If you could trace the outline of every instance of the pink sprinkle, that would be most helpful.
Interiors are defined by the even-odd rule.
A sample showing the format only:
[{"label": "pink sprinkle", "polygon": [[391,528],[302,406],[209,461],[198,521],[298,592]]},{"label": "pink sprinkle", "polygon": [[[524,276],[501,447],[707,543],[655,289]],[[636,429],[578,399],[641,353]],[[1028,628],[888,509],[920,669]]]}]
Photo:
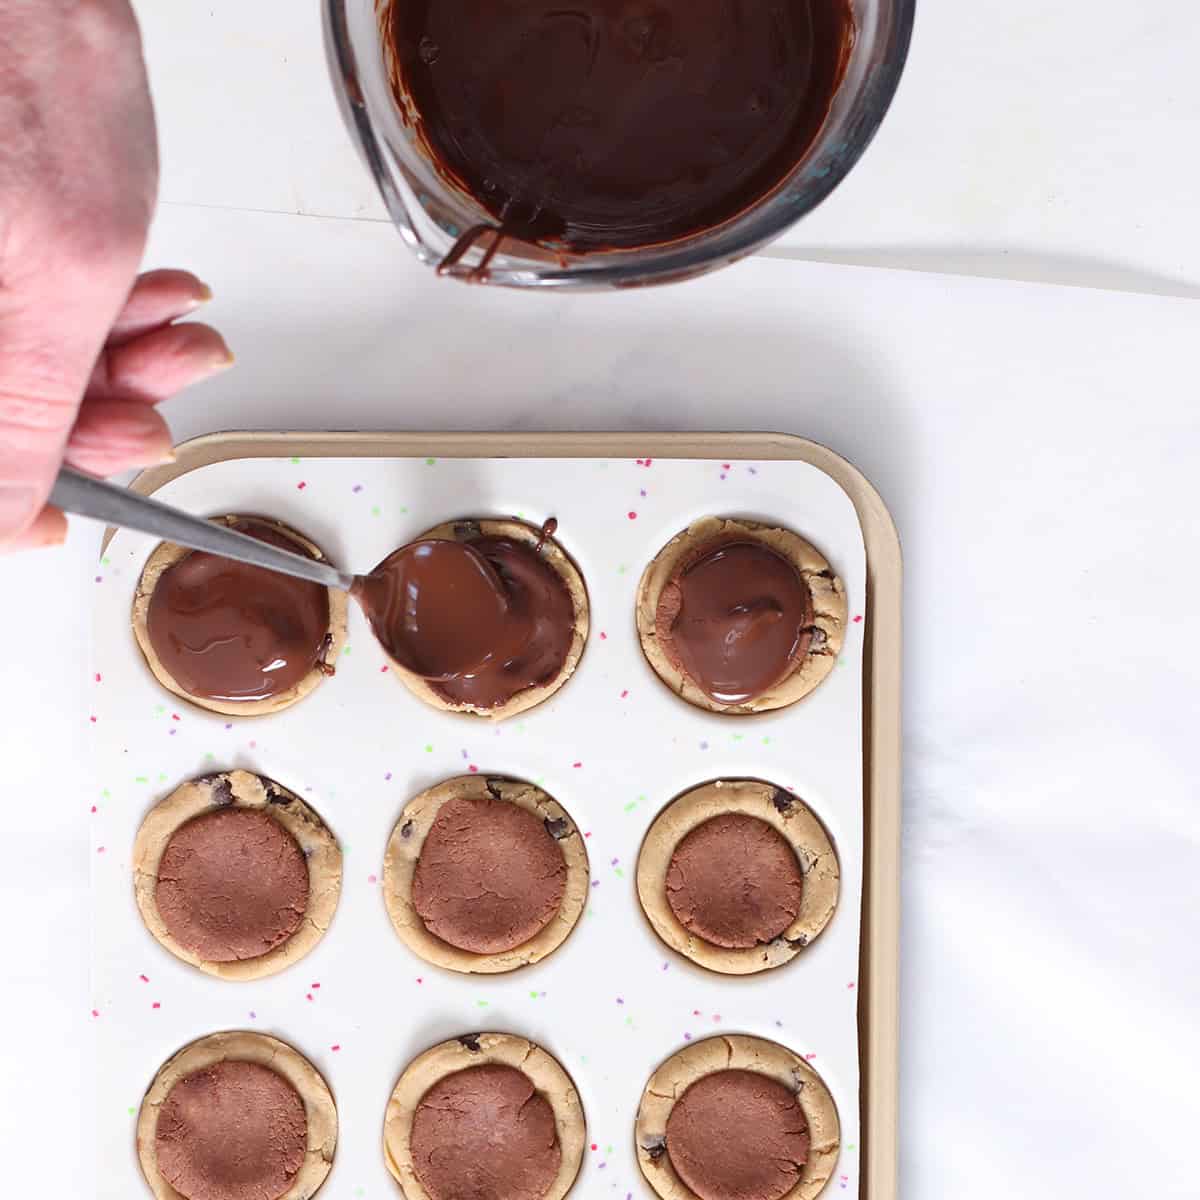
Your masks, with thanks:
[{"label": "pink sprinkle", "polygon": [[701,1015],[700,1010],[693,1010],[692,1016],[697,1016]]},{"label": "pink sprinkle", "polygon": [[387,673],[390,667],[386,664],[380,667],[380,673]]},{"label": "pink sprinkle", "polygon": [[378,880],[376,875],[372,874],[368,876],[368,883],[373,885],[377,884]]},{"label": "pink sprinkle", "polygon": [[307,485],[305,481],[300,481],[297,485],[298,490],[304,490]]},{"label": "pink sprinkle", "polygon": [[257,743],[254,739],[249,742],[249,747],[252,749],[256,748]]},{"label": "pink sprinkle", "polygon": [[96,673],[94,678],[96,683],[101,683],[102,678],[100,673]]},{"label": "pink sprinkle", "polygon": [[100,1014],[98,1010],[92,1008],[91,1012],[92,1018],[98,1018]]},{"label": "pink sprinkle", "polygon": [[592,835],[590,831],[586,831],[588,832],[585,832],[585,838],[590,838]]},{"label": "pink sprinkle", "polygon": [[861,623],[863,619],[862,615],[856,615],[853,619],[853,623]]},{"label": "pink sprinkle", "polygon": [[856,985],[854,981],[847,983],[847,988],[850,989],[854,989]]},{"label": "pink sprinkle", "polygon": [[417,977],[416,982],[419,984],[423,984],[423,978],[421,977]]},{"label": "pink sprinkle", "polygon": [[578,769],[583,765],[581,761],[576,761],[578,762],[573,763],[573,768]]},{"label": "pink sprinkle", "polygon": [[89,719],[91,723],[97,723],[97,717],[94,715],[90,715]]},{"label": "pink sprinkle", "polygon": [[141,974],[137,977],[144,983],[148,983],[149,981],[148,977],[144,974]]},{"label": "pink sprinkle", "polygon": [[714,1023],[719,1023],[721,1019],[720,1014],[714,1014],[712,1018]]},{"label": "pink sprinkle", "polygon": [[810,1061],[816,1058],[815,1053],[811,1053],[804,1056],[806,1061]]},{"label": "pink sprinkle", "polygon": [[596,1143],[592,1143],[590,1147],[590,1148],[593,1152],[597,1150],[599,1148],[598,1147]]},{"label": "pink sprinkle", "polygon": [[181,720],[181,716],[177,713],[172,713],[172,720],[177,722]]},{"label": "pink sprinkle", "polygon": [[607,636],[606,632],[602,631],[601,630],[600,636],[601,640],[607,640]]},{"label": "pink sprinkle", "polygon": [[99,846],[96,853],[101,854],[105,853],[105,846]]},{"label": "pink sprinkle", "polygon": [[630,510],[627,515],[629,520],[636,520],[638,515],[636,511]]},{"label": "pink sprinkle", "polygon": [[630,692],[626,689],[621,692],[620,698],[623,699],[627,698]]},{"label": "pink sprinkle", "polygon": [[313,1000],[313,997],[311,993],[311,992],[306,994],[306,1000],[310,1002],[314,1001]]},{"label": "pink sprinkle", "polygon": [[330,1047],[332,1052],[338,1052],[341,1048],[340,1044],[334,1044]]},{"label": "pink sprinkle", "polygon": [[318,982],[311,985],[313,991],[320,991],[321,986]]},{"label": "pink sprinkle", "polygon": [[161,1007],[161,1003],[156,1001],[152,1003],[152,1010],[159,1010]]},{"label": "pink sprinkle", "polygon": [[97,806],[93,805],[90,810],[92,814],[94,814],[98,811]]},{"label": "pink sprinkle", "polygon": [[725,462],[722,466],[722,470],[729,471],[731,468],[731,464]]}]

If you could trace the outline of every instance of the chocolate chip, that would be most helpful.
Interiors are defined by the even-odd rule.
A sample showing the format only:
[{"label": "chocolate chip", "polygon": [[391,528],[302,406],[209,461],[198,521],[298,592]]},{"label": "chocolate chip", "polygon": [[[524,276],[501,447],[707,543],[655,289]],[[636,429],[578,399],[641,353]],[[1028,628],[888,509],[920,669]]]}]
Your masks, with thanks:
[{"label": "chocolate chip", "polygon": [[214,804],[221,806],[228,806],[234,803],[234,795],[232,786],[227,776],[223,775],[219,775],[211,777],[211,797]]},{"label": "chocolate chip", "polygon": [[545,818],[544,825],[548,834],[557,840],[561,840],[569,836],[571,832],[570,823],[564,818]]},{"label": "chocolate chip", "polygon": [[820,653],[824,651],[828,641],[828,636],[825,630],[815,625],[806,630],[810,635],[810,640],[809,653]]},{"label": "chocolate chip", "polygon": [[504,799],[501,789],[501,784],[503,781],[489,778],[485,780],[485,786],[492,798],[499,801]]},{"label": "chocolate chip", "polygon": [[325,677],[333,677],[336,673],[336,666],[327,661],[327,657],[332,647],[333,641],[332,634],[326,633],[323,640],[319,657],[316,666]]},{"label": "chocolate chip", "polygon": [[407,839],[412,836],[413,828],[413,821],[411,820],[406,821],[401,828],[400,833],[402,839]]},{"label": "chocolate chip", "polygon": [[786,814],[792,809],[794,802],[793,797],[782,790],[777,790],[772,797],[772,802],[777,811],[781,814]]},{"label": "chocolate chip", "polygon": [[667,1151],[666,1139],[662,1136],[658,1136],[653,1138],[648,1139],[642,1143],[642,1149],[652,1161],[657,1161],[665,1155]]},{"label": "chocolate chip", "polygon": [[268,803],[272,805],[286,806],[291,804],[293,797],[289,794],[285,793],[280,790],[272,783],[265,784],[265,791]]},{"label": "chocolate chip", "polygon": [[469,1034],[458,1038],[459,1042],[471,1053],[479,1053],[481,1049],[478,1034]]}]

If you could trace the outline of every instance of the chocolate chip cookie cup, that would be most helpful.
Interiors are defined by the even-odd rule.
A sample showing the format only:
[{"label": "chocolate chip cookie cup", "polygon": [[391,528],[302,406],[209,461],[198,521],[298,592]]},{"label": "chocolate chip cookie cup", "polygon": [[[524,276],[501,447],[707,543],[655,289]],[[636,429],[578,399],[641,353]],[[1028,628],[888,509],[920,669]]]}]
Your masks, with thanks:
[{"label": "chocolate chip cookie cup", "polygon": [[402,1073],[386,1109],[383,1143],[386,1165],[408,1200],[454,1200],[468,1196],[501,1196],[508,1200],[561,1200],[571,1191],[580,1169],[586,1137],[586,1120],[573,1080],[553,1056],[525,1039],[502,1033],[479,1033],[441,1043],[416,1058]]},{"label": "chocolate chip cookie cup", "polygon": [[323,1077],[301,1053],[283,1041],[257,1033],[236,1031],[213,1034],[187,1045],[160,1068],[141,1105],[136,1128],[136,1149],[143,1175],[156,1200],[307,1200],[318,1192],[331,1170],[338,1136],[338,1116],[333,1097]]},{"label": "chocolate chip cookie cup", "polygon": [[822,823],[799,798],[767,782],[755,780],[721,780],[692,789],[668,804],[653,822],[644,839],[637,865],[637,887],[640,904],[654,931],[666,945],[699,966],[727,975],[748,975],[776,968],[795,959],[826,927],[836,911],[841,876],[836,850]]},{"label": "chocolate chip cookie cup", "polygon": [[198,778],[180,786],[148,813],[137,834],[133,855],[135,896],[144,924],[157,941],[174,956],[206,973],[227,980],[257,980],[280,972],[307,955],[322,938],[336,911],[342,880],[342,854],[335,837],[316,812],[293,793],[270,779],[240,770]]},{"label": "chocolate chip cookie cup", "polygon": [[464,973],[492,974],[507,972],[541,961],[564,943],[582,915],[589,888],[588,858],[582,834],[569,814],[549,795],[532,784],[502,778],[467,775],[448,780],[416,796],[404,808],[388,842],[383,873],[383,891],[388,913],[399,938],[417,955],[433,965]]},{"label": "chocolate chip cookie cup", "polygon": [[430,681],[390,658],[392,671],[416,697],[438,710],[481,716],[497,722],[527,711],[549,699],[571,678],[583,653],[589,630],[589,606],[584,577],[550,532],[516,520],[479,519],[448,522],[427,531],[414,541],[445,539],[470,544],[495,569],[517,608],[531,620],[532,638],[516,655],[486,664],[477,671],[448,680]]},{"label": "chocolate chip cookie cup", "polygon": [[647,1083],[637,1114],[635,1135],[638,1163],[652,1190],[664,1200],[812,1200],[823,1190],[834,1172],[839,1153],[840,1125],[834,1100],[819,1074],[801,1057],[782,1045],[755,1037],[730,1035],[692,1043],[662,1064]]},{"label": "chocolate chip cookie cup", "polygon": [[[152,553],[137,584],[132,611],[132,630],[148,666],[160,684],[175,695],[202,708],[228,716],[258,716],[282,711],[307,696],[329,676],[346,640],[347,597],[339,591],[173,544],[161,543]],[[283,549],[326,562],[322,550],[308,538],[281,522],[260,517],[229,515],[212,520]]]},{"label": "chocolate chip cookie cup", "polygon": [[669,542],[646,567],[639,584],[635,619],[644,656],[659,678],[687,703],[713,712],[744,715],[784,708],[806,697],[829,675],[841,650],[847,617],[845,590],[823,554],[795,532],[753,521],[727,518],[704,518],[693,523]]}]

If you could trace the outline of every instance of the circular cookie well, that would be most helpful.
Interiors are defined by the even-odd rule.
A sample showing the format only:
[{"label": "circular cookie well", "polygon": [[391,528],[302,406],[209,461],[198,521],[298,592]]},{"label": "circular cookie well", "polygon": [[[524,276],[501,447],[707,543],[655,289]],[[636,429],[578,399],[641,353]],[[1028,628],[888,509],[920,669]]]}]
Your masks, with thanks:
[{"label": "circular cookie well", "polygon": [[[637,891],[642,908],[656,934],[672,949],[702,967],[725,975],[748,975],[780,966],[793,959],[825,929],[836,909],[840,884],[840,872],[836,851],[826,830],[812,811],[794,795],[762,780],[719,780],[693,788],[671,801],[652,822],[641,847],[637,867]],[[765,944],[740,949],[716,945],[688,930],[673,911],[667,895],[667,876],[676,848],[690,833],[716,818],[733,812],[760,820],[778,832],[795,852],[803,881],[799,910],[794,921],[776,938]]]},{"label": "circular cookie well", "polygon": [[[583,912],[589,888],[589,863],[583,837],[571,816],[552,797],[534,785],[504,778],[469,775],[452,778],[414,797],[403,810],[388,841],[383,870],[383,892],[388,914],[399,937],[414,953],[431,964],[462,973],[490,974],[507,972],[540,961],[559,947],[571,933]],[[566,868],[565,885],[557,914],[531,938],[513,949],[492,953],[473,953],[450,944],[430,932],[413,903],[413,884],[423,847],[444,805],[459,798],[482,802],[514,804],[535,817],[558,847]]]},{"label": "circular cookie well", "polygon": [[[136,588],[132,611],[132,626],[135,638],[149,669],[162,686],[181,699],[202,708],[228,716],[259,716],[281,711],[307,696],[330,675],[346,641],[348,601],[346,593],[328,588],[329,620],[326,647],[322,658],[293,687],[264,699],[233,701],[215,699],[190,693],[175,679],[156,653],[149,631],[150,604],[156,586],[165,572],[194,552],[184,547],[164,542],[157,546],[146,562]],[[214,523],[231,526],[247,520],[263,525],[293,544],[297,553],[305,554],[318,561],[328,561],[319,546],[302,534],[283,523],[269,518],[240,514],[212,518]]]},{"label": "circular cookie well", "polygon": [[[320,940],[332,920],[339,898],[342,875],[342,855],[335,837],[317,813],[292,792],[273,781],[240,769],[195,779],[180,786],[147,814],[135,839],[133,858],[135,896],[144,924],[159,943],[179,959],[210,975],[229,980],[259,979],[277,973],[304,957]],[[303,919],[290,937],[261,955],[228,961],[210,961],[176,939],[169,929],[158,903],[159,871],[163,856],[176,833],[194,820],[235,808],[271,817],[298,846],[307,866],[308,890]]]},{"label": "circular cookie well", "polygon": [[307,1127],[307,1142],[304,1160],[290,1186],[278,1200],[307,1200],[321,1188],[332,1166],[338,1134],[338,1116],[333,1097],[323,1077],[302,1054],[287,1043],[265,1035],[241,1030],[213,1034],[186,1045],[159,1069],[143,1100],[136,1125],[136,1148],[143,1175],[156,1200],[187,1200],[160,1174],[156,1144],[158,1115],[174,1086],[186,1077],[225,1062],[247,1062],[272,1070],[294,1089],[303,1102]]},{"label": "circular cookie well", "polygon": [[562,1200],[573,1187],[581,1165],[586,1139],[586,1122],[580,1098],[569,1075],[552,1055],[525,1039],[502,1033],[480,1033],[441,1043],[417,1057],[402,1073],[389,1101],[384,1124],[383,1147],[387,1168],[400,1185],[407,1200],[431,1200],[414,1163],[412,1140],[413,1119],[423,1097],[440,1081],[459,1072],[486,1065],[497,1065],[515,1069],[525,1075],[552,1109],[560,1155],[558,1172],[542,1200]]},{"label": "circular cookie well", "polygon": [[[687,703],[709,711],[734,715],[747,715],[786,707],[804,698],[826,678],[835,665],[842,646],[847,617],[846,590],[823,555],[805,539],[790,530],[751,520],[709,517],[698,520],[664,546],[644,570],[639,585],[636,606],[636,625],[644,656],[658,678]],[[707,545],[728,540],[758,542],[788,561],[802,578],[811,596],[813,613],[808,650],[784,677],[759,694],[741,703],[723,703],[712,698],[673,660],[659,640],[658,620],[660,599],[678,570]]]},{"label": "circular cookie well", "polygon": [[[640,1101],[635,1128],[635,1147],[640,1169],[654,1192],[664,1200],[698,1200],[697,1194],[684,1182],[671,1159],[668,1130],[672,1109],[690,1086],[707,1077],[723,1071],[745,1071],[763,1075],[795,1094],[808,1128],[809,1141],[808,1152],[797,1182],[780,1200],[812,1200],[822,1191],[834,1172],[840,1148],[840,1126],[834,1100],[820,1075],[800,1056],[780,1044],[750,1036],[727,1035],[692,1043],[663,1063],[649,1079]],[[729,1143],[737,1146],[737,1130],[729,1128]]]},{"label": "circular cookie well", "polygon": [[503,720],[528,710],[548,699],[566,683],[574,672],[582,655],[589,632],[589,605],[586,587],[579,569],[553,537],[522,521],[506,519],[464,519],[441,524],[420,535],[415,541],[438,539],[472,542],[481,537],[507,538],[537,550],[543,562],[552,568],[566,588],[574,613],[574,628],[564,662],[552,678],[519,691],[501,705],[489,708],[458,702],[441,693],[435,685],[389,658],[391,670],[412,693],[427,704],[440,710],[484,717],[493,720]]}]

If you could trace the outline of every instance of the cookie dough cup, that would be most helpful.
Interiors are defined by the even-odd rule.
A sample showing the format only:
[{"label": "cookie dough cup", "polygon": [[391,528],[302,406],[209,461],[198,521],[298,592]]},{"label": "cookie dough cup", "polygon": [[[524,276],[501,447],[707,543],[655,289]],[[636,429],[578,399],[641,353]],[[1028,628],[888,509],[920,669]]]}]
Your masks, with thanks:
[{"label": "cookie dough cup", "polygon": [[[319,815],[294,793],[267,778],[239,770],[194,779],[180,786],[147,814],[136,836],[133,855],[135,896],[143,921],[156,940],[176,957],[206,973],[227,980],[258,979],[278,973],[307,955],[323,937],[337,908],[342,878],[342,854],[336,839]],[[263,867],[255,870],[252,847],[263,856]],[[238,853],[239,859],[230,863],[228,854]]]},{"label": "cookie dough cup", "polygon": [[[383,871],[383,892],[388,914],[400,939],[421,958],[436,966],[461,973],[498,974],[539,962],[559,947],[573,930],[584,910],[589,888],[589,864],[583,836],[570,815],[552,797],[532,784],[502,778],[468,775],[450,779],[416,796],[405,806],[388,842]],[[533,869],[544,876],[552,867],[557,874],[557,861],[546,854],[547,847],[562,857],[561,898],[551,914],[545,913],[546,890],[539,884],[538,897],[545,920],[533,920],[530,936],[516,944],[493,948],[462,927],[480,903],[462,894],[471,883],[460,875],[453,879],[457,911],[442,911],[438,903],[436,877],[426,878],[421,866],[423,850],[431,851],[425,866],[433,867],[435,854],[440,861],[466,859],[467,865],[490,853],[484,823],[479,823],[480,844],[453,843],[454,827],[473,823],[473,814],[487,817],[492,809],[503,834],[536,840],[529,858],[524,849],[505,860],[514,873]],[[454,944],[430,930],[430,923],[463,944]],[[531,920],[528,911],[517,914],[513,928]],[[512,805],[519,813],[504,813],[498,805]],[[495,928],[480,936],[495,939]],[[465,948],[465,943],[481,947],[478,951]]]},{"label": "cookie dough cup", "polygon": [[[780,1200],[811,1200],[821,1192],[833,1174],[839,1154],[840,1126],[835,1102],[821,1077],[802,1057],[777,1043],[749,1036],[729,1035],[692,1043],[662,1064],[649,1080],[642,1096],[636,1120],[636,1154],[644,1177],[661,1200],[724,1200],[726,1195],[717,1179],[702,1180],[705,1163],[683,1157],[678,1139],[675,1151],[679,1165],[672,1159],[672,1114],[690,1087],[704,1080],[720,1085],[721,1080],[709,1078],[727,1072],[761,1075],[796,1098],[807,1133],[807,1151],[794,1182],[778,1183],[766,1193]],[[735,1113],[725,1110],[720,1145],[732,1154],[737,1167],[753,1170],[762,1130],[738,1130]],[[680,1167],[701,1190],[694,1190],[680,1174]],[[735,1161],[743,1148],[750,1160]]]},{"label": "cookie dough cup", "polygon": [[[723,780],[702,785],[679,796],[658,815],[645,836],[637,864],[637,888],[641,906],[658,936],[671,948],[701,967],[727,975],[748,975],[780,966],[793,959],[825,929],[836,908],[841,881],[837,853],[827,832],[813,812],[797,796],[759,780]],[[679,846],[695,831],[732,813],[752,818],[774,829],[794,852],[802,881],[797,916],[777,935],[765,943],[742,948],[716,944],[683,925],[668,896],[668,877]]]},{"label": "cookie dough cup", "polygon": [[[814,690],[831,672],[842,647],[847,616],[845,589],[822,554],[803,538],[789,530],[749,520],[709,517],[696,521],[670,541],[647,566],[640,580],[636,606],[636,624],[644,656],[660,679],[687,703],[709,711],[740,716],[791,706]],[[780,677],[763,690],[742,702],[724,703],[710,696],[684,669],[678,653],[673,652],[668,631],[661,628],[664,591],[711,546],[715,548],[722,542],[760,543],[794,566],[811,598],[811,618],[800,653]]]},{"label": "cookie dough cup", "polygon": [[440,539],[471,543],[483,538],[508,538],[536,552],[543,563],[553,571],[565,588],[571,610],[573,626],[562,660],[548,677],[516,691],[500,703],[487,706],[453,695],[453,686],[433,683],[405,668],[389,656],[392,671],[411,692],[424,702],[437,709],[484,717],[496,721],[503,720],[528,710],[548,699],[566,683],[574,672],[582,655],[589,631],[589,605],[585,583],[577,567],[555,539],[538,528],[517,520],[470,519],[444,523],[427,531],[414,540]]},{"label": "cookie dough cup", "polygon": [[[578,1174],[586,1142],[586,1122],[580,1098],[569,1075],[553,1056],[525,1039],[503,1033],[480,1033],[441,1043],[416,1058],[403,1072],[388,1103],[384,1128],[383,1147],[387,1168],[401,1187],[406,1200],[446,1200],[428,1190],[417,1160],[421,1149],[421,1130],[414,1140],[414,1123],[423,1099],[454,1076],[482,1067],[505,1068],[519,1072],[532,1084],[534,1098],[540,1098],[552,1111],[559,1159],[557,1171],[547,1180],[539,1200],[561,1200],[571,1191]],[[478,1155],[473,1147],[461,1157],[472,1160],[487,1153],[482,1146]],[[465,1113],[464,1122],[471,1122],[473,1114]]]},{"label": "cookie dough cup", "polygon": [[[189,1125],[202,1105],[193,1092],[185,1106],[177,1102],[198,1084],[218,1078],[232,1065],[240,1079],[225,1081],[245,1084],[247,1075],[260,1096],[266,1091],[276,1104],[281,1101],[295,1109],[295,1096],[303,1106],[304,1134],[286,1171],[291,1180],[266,1189],[280,1200],[307,1200],[319,1190],[331,1169],[338,1135],[338,1118],[334,1099],[323,1077],[301,1053],[283,1041],[254,1032],[230,1031],[204,1037],[183,1048],[161,1067],[143,1099],[136,1126],[136,1148],[142,1172],[156,1200],[197,1200],[187,1193],[198,1191],[180,1179],[180,1167],[196,1169],[215,1148],[201,1146],[193,1156],[188,1154]],[[269,1118],[260,1112],[262,1145],[247,1147],[255,1159],[278,1150],[280,1130],[271,1129]],[[223,1113],[224,1130],[214,1131],[235,1138],[248,1132],[252,1114],[243,1108],[234,1114]],[[159,1117],[166,1106],[169,1127],[160,1128]],[[182,1083],[185,1087],[172,1102],[172,1091]],[[178,1191],[167,1176],[189,1191]],[[261,1075],[263,1070],[275,1075],[275,1081]],[[173,1144],[183,1140],[182,1155]],[[219,1195],[234,1200],[234,1194],[223,1191]],[[257,1181],[262,1196],[265,1181]]]},{"label": "cookie dough cup", "polygon": [[[151,603],[155,588],[165,573],[195,552],[173,543],[161,543],[153,552],[144,567],[135,592],[132,614],[132,625],[135,638],[149,668],[160,684],[179,698],[204,709],[229,716],[261,716],[281,711],[303,699],[330,675],[346,641],[348,600],[346,594],[334,589],[325,589],[328,600],[328,628],[319,656],[311,668],[294,684],[266,698],[239,700],[219,699],[188,691],[163,662],[154,646],[149,625]],[[321,549],[307,537],[281,522],[257,516],[228,515],[212,518],[214,523],[231,526],[246,522],[266,528],[289,549],[323,562],[328,560]]]}]

